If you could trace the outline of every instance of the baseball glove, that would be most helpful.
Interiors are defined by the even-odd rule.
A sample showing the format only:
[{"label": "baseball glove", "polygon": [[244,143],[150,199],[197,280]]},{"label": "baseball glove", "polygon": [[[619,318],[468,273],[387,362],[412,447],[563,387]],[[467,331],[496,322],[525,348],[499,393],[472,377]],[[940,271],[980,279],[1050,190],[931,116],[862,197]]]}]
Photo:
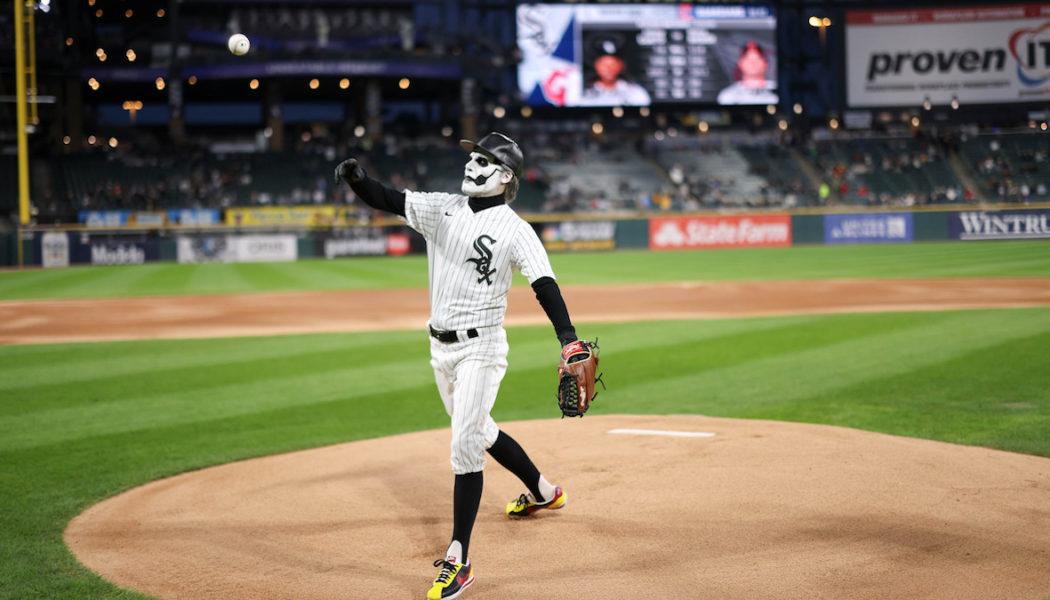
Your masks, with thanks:
[{"label": "baseball glove", "polygon": [[601,375],[596,375],[599,359],[599,348],[596,342],[578,340],[563,346],[559,368],[559,382],[557,390],[557,401],[564,417],[583,417],[596,397],[595,384],[601,383],[604,390],[605,384],[601,380]]}]

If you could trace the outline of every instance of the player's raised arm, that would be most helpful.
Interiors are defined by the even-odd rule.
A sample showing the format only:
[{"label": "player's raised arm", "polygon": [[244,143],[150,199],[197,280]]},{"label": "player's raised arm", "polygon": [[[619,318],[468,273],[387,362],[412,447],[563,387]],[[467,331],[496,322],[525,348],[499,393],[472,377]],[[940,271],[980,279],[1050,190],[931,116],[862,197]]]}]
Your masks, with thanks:
[{"label": "player's raised arm", "polygon": [[367,204],[373,208],[399,215],[405,217],[405,193],[391,188],[368,176],[364,169],[356,158],[349,158],[338,165],[335,170],[336,183],[340,180],[346,181],[353,191]]}]

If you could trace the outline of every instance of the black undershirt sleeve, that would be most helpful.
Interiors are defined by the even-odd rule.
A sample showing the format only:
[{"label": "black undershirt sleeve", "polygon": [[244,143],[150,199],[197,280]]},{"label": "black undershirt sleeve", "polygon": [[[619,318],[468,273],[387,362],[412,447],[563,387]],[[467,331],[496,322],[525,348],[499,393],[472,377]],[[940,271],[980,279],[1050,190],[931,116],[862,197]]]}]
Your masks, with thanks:
[{"label": "black undershirt sleeve", "polygon": [[359,181],[349,185],[355,193],[359,197],[368,205],[374,208],[402,216],[405,216],[405,194],[382,184],[367,175]]},{"label": "black undershirt sleeve", "polygon": [[538,300],[554,327],[556,335],[563,346],[577,339],[575,329],[570,320],[567,308],[556,281],[550,277],[541,277],[531,284]]}]

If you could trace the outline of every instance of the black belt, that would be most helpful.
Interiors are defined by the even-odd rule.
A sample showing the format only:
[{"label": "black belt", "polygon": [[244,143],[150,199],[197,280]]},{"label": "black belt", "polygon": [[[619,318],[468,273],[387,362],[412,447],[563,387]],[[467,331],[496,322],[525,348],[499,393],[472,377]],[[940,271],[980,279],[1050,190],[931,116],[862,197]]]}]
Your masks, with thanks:
[{"label": "black belt", "polygon": [[440,330],[436,330],[432,327],[428,326],[430,335],[442,343],[452,343],[460,341],[462,339],[475,338],[479,336],[477,329],[470,329],[462,332],[458,332],[453,330],[446,331]]}]

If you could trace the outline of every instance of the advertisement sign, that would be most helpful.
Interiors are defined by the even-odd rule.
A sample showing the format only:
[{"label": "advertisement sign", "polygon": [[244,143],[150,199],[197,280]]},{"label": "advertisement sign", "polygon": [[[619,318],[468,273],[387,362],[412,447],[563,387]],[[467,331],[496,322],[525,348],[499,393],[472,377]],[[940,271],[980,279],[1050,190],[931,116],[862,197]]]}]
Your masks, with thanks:
[{"label": "advertisement sign", "polygon": [[211,226],[220,224],[219,209],[170,209],[167,212],[169,222],[183,226]]},{"label": "advertisement sign", "polygon": [[612,221],[566,221],[566,222],[546,224],[542,229],[541,238],[545,247],[549,251],[567,251],[611,250],[615,248],[616,222]]},{"label": "advertisement sign", "polygon": [[69,238],[67,234],[63,232],[46,232],[42,235],[41,242],[41,263],[44,268],[69,267],[70,262],[70,249]]},{"label": "advertisement sign", "polygon": [[879,214],[830,214],[824,216],[824,241],[828,244],[875,243],[897,243],[914,241],[913,213],[881,213]]},{"label": "advertisement sign", "polygon": [[1050,238],[1050,210],[966,211],[953,213],[950,222],[950,235],[951,239],[968,240],[1016,239],[1029,239]]},{"label": "advertisement sign", "polygon": [[128,221],[128,211],[120,211],[109,210],[105,211],[78,211],[78,221],[90,227],[122,227],[126,225]]},{"label": "advertisement sign", "polygon": [[154,241],[92,241],[85,235],[80,241],[73,241],[70,247],[70,258],[73,263],[89,263],[93,265],[120,265],[143,264],[149,261],[159,260],[158,244]]},{"label": "advertisement sign", "polygon": [[341,225],[346,223],[346,208],[331,206],[306,206],[296,207],[268,206],[266,207],[236,208],[226,208],[226,224],[237,226],[277,226],[310,227]]},{"label": "advertisement sign", "polygon": [[658,102],[763,105],[777,103],[776,19],[770,7],[758,5],[703,5],[663,3],[603,4],[520,4],[516,12],[518,44],[522,57],[518,70],[519,87],[528,104],[564,106],[646,106]]},{"label": "advertisement sign", "polygon": [[288,234],[278,234],[274,235],[260,235],[230,236],[229,243],[231,247],[234,262],[295,262],[298,257],[298,247],[296,235]]},{"label": "advertisement sign", "polygon": [[750,216],[700,217],[658,218],[650,220],[650,248],[656,250],[702,248],[747,247],[790,246],[792,240],[791,219],[789,215],[756,215]]},{"label": "advertisement sign", "polygon": [[234,262],[233,250],[229,242],[229,236],[223,235],[204,235],[202,236],[179,236],[176,240],[176,254],[177,262],[182,263]]},{"label": "advertisement sign", "polygon": [[370,227],[351,227],[340,231],[339,236],[320,240],[323,245],[322,252],[325,257],[329,259],[346,256],[383,255],[387,254],[387,238],[382,229]]},{"label": "advertisement sign", "polygon": [[848,11],[846,21],[846,59],[847,101],[850,106],[917,106],[928,100],[935,105],[948,105],[954,99],[963,104],[1017,102],[1046,102],[1050,95],[1050,4],[1004,4],[1000,5],[869,11]]},{"label": "advertisement sign", "polygon": [[103,211],[78,211],[78,221],[90,227],[164,227],[167,223],[167,213],[163,212],[107,210]]}]

